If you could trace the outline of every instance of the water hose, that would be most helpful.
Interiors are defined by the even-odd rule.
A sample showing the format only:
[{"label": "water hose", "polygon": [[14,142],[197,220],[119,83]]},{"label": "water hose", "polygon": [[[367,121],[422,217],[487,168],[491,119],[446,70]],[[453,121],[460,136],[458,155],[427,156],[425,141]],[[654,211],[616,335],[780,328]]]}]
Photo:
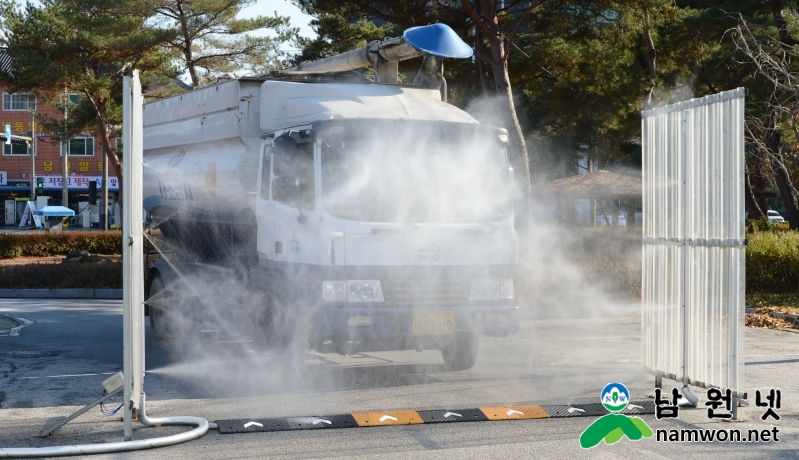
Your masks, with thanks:
[{"label": "water hose", "polygon": [[139,421],[146,426],[195,426],[196,428],[186,432],[164,437],[140,440],[98,444],[92,444],[30,448],[0,448],[0,458],[31,458],[116,453],[148,449],[173,445],[196,439],[204,435],[209,430],[209,422],[205,419],[198,417],[183,416],[151,418],[146,415],[145,408],[145,396],[143,392],[140,401],[140,407],[137,413]]}]

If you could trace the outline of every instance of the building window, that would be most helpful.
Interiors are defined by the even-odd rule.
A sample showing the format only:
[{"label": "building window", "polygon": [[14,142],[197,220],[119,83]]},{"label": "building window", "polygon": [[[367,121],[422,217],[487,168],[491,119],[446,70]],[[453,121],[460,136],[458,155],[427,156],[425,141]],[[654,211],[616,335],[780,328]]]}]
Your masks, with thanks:
[{"label": "building window", "polygon": [[20,155],[24,156],[26,155],[30,155],[30,151],[27,142],[12,142],[12,144],[3,143],[3,155]]},{"label": "building window", "polygon": [[[77,138],[70,139],[67,144],[68,152],[69,156],[94,156],[94,137],[75,137]],[[62,142],[61,147],[61,154],[63,155],[64,145]]]},{"label": "building window", "polygon": [[36,110],[36,99],[25,93],[3,93],[2,99],[3,103],[3,111],[23,111]]}]

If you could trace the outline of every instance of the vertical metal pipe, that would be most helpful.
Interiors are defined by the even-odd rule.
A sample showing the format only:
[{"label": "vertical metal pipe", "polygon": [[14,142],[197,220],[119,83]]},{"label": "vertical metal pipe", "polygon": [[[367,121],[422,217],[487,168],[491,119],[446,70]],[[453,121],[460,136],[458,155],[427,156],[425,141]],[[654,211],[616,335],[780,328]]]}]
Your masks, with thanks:
[{"label": "vertical metal pipe", "polygon": [[103,220],[104,224],[103,226],[103,230],[107,231],[109,227],[108,220],[110,214],[108,210],[108,161],[108,157],[107,153],[103,147],[102,174],[102,182],[101,203],[103,203],[103,210],[104,216]]},{"label": "vertical metal pipe", "polygon": [[688,233],[689,201],[688,178],[688,159],[689,155],[688,150],[688,124],[689,110],[682,111],[681,128],[681,170],[682,179],[681,183],[682,199],[682,208],[681,210],[683,249],[682,298],[683,326],[682,336],[682,367],[683,373],[682,380],[684,385],[688,385],[689,333],[690,320],[689,313],[689,276],[690,264],[689,260],[690,252],[690,241]]},{"label": "vertical metal pipe", "polygon": [[[63,141],[62,148],[62,206],[68,207],[68,162],[69,140],[67,139]],[[63,119],[65,132],[66,130],[66,123],[68,114],[67,107],[69,103],[69,95],[66,89],[64,91],[64,108]]]},{"label": "vertical metal pipe", "polygon": [[123,365],[125,381],[124,392],[124,440],[132,440],[132,424],[133,410],[138,408],[143,391],[144,337],[143,314],[143,246],[142,200],[142,99],[138,71],[134,70],[131,77],[124,77],[123,86],[123,141],[124,145],[123,180],[126,190],[122,191],[124,216],[122,224],[123,248]]},{"label": "vertical metal pipe", "polygon": [[36,198],[36,180],[35,173],[36,175],[35,160],[36,143],[35,130],[35,112],[31,110],[30,115],[31,139],[30,144],[31,166],[31,201],[35,202]]}]

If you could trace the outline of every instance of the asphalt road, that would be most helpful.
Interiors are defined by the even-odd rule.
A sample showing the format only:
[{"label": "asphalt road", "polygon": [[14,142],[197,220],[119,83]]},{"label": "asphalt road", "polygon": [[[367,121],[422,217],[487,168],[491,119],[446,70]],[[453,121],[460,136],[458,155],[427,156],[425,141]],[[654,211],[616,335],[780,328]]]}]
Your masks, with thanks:
[{"label": "asphalt road", "polygon": [[[648,398],[654,379],[640,370],[640,321],[629,307],[594,309],[595,318],[584,317],[593,310],[582,310],[578,316],[560,312],[560,319],[524,321],[520,333],[506,338],[482,338],[479,360],[473,370],[446,373],[439,351],[366,353],[345,357],[334,354],[306,353],[300,367],[236,337],[207,332],[190,344],[171,344],[154,341],[147,327],[145,388],[150,416],[192,415],[214,420],[292,416],[328,415],[360,411],[444,409],[502,405],[594,403],[606,382],[626,383],[634,401]],[[594,419],[589,417],[225,435],[213,430],[198,440],[155,450],[112,455],[160,458],[313,458],[358,457],[405,458],[416,456],[439,458],[586,457],[629,458],[695,457],[728,458],[799,457],[799,372],[799,334],[747,328],[744,349],[746,391],[775,388],[782,391],[781,421],[759,421],[764,409],[752,406],[741,409],[741,422],[708,421],[705,409],[681,410],[679,419],[659,420],[649,415],[642,416],[652,429],[779,429],[780,443],[673,443],[623,440],[586,451],[579,448],[578,437]],[[61,429],[57,435],[43,440],[35,436],[49,419],[67,415],[102,394],[101,381],[122,368],[121,301],[47,301],[0,299],[0,314],[34,321],[15,336],[0,336],[0,447],[35,447],[121,441],[123,425],[119,416],[105,417],[96,408]],[[187,430],[183,427],[146,428],[136,425],[134,439],[157,437]],[[695,390],[704,400],[704,390]]]}]

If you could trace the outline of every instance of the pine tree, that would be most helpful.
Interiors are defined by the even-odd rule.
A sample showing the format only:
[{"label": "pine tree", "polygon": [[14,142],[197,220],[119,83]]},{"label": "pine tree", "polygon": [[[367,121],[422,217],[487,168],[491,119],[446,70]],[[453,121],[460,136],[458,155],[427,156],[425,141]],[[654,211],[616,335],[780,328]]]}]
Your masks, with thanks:
[{"label": "pine tree", "polygon": [[[221,76],[238,72],[260,73],[267,70],[281,67],[280,45],[296,35],[297,30],[289,26],[289,18],[277,16],[270,17],[262,16],[246,19],[236,18],[242,9],[253,4],[256,0],[158,0],[155,7],[160,26],[174,31],[174,37],[164,44],[175,51],[188,72],[194,87],[216,80]],[[276,36],[255,36],[247,32],[272,30]]]},{"label": "pine tree", "polygon": [[[151,27],[147,22],[152,10],[137,0],[43,0],[40,8],[29,3],[21,11],[13,0],[4,0],[0,5],[1,31],[0,44],[5,47],[11,63],[9,68],[0,70],[0,80],[16,91],[29,92],[56,105],[70,104],[70,113],[67,120],[57,120],[41,117],[44,125],[65,141],[91,126],[116,174],[122,191],[121,159],[109,140],[118,136],[121,125],[122,79],[133,69],[139,69],[145,82],[178,76],[171,66],[169,57],[162,52],[160,45],[170,38],[171,32]],[[64,92],[78,93],[77,104],[65,101]]]}]

